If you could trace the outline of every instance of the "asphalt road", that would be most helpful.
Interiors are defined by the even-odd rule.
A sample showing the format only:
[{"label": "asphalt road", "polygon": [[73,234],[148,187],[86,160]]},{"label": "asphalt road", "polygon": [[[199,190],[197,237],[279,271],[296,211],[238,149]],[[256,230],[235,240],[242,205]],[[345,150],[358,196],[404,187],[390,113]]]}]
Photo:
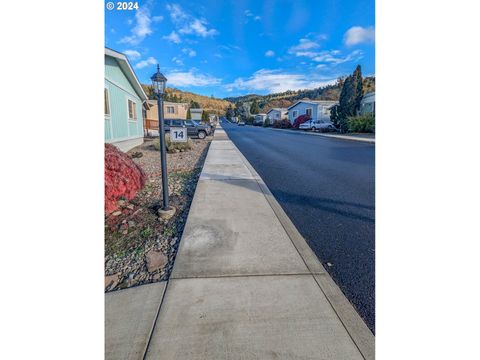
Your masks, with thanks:
[{"label": "asphalt road", "polygon": [[257,127],[235,125],[222,120],[222,125],[230,138],[258,172],[287,214],[314,251],[324,266],[373,332],[375,323],[375,145],[347,140],[333,139],[317,136],[311,136]]}]

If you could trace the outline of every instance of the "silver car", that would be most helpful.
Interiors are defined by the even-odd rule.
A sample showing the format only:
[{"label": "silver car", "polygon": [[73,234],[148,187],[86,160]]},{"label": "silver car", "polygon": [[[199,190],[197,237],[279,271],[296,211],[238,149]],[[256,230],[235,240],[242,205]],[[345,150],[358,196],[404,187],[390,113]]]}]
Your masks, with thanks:
[{"label": "silver car", "polygon": [[316,130],[323,131],[335,131],[336,129],[334,125],[329,121],[325,120],[309,120],[299,125],[299,129],[303,130],[307,130],[318,131]]}]

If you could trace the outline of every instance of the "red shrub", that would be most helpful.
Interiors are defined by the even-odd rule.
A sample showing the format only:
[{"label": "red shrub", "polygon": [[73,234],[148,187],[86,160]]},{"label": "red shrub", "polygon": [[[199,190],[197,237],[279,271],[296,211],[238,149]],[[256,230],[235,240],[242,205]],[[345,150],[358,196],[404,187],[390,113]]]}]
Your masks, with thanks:
[{"label": "red shrub", "polygon": [[119,150],[114,146],[110,144],[105,144],[105,211],[107,215],[117,209],[117,206],[116,202],[122,197],[130,200],[134,198],[136,194],[145,184],[147,177],[143,170],[126,154]]},{"label": "red shrub", "polygon": [[311,116],[306,114],[302,115],[300,115],[300,116],[296,118],[293,124],[293,128],[298,128],[300,124],[301,124],[311,119]]}]

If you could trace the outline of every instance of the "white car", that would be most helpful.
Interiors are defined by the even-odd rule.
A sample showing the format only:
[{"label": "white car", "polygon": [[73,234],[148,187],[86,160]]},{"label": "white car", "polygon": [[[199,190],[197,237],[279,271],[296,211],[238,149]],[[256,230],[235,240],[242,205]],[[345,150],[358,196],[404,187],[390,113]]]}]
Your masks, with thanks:
[{"label": "white car", "polygon": [[299,129],[304,130],[310,130],[314,131],[318,130],[323,131],[332,131],[336,130],[335,126],[329,121],[323,120],[309,120],[299,125]]}]

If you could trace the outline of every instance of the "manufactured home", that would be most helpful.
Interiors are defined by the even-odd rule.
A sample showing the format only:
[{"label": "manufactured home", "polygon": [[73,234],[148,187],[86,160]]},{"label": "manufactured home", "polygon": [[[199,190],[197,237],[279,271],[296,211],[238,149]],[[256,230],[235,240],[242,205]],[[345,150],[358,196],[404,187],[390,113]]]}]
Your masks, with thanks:
[{"label": "manufactured home", "polygon": [[270,119],[270,123],[274,123],[273,122],[282,120],[288,118],[288,109],[286,108],[273,108],[269,110],[266,115]]},{"label": "manufactured home", "polygon": [[[145,121],[145,127],[148,135],[158,135],[158,117],[159,119],[158,110],[158,104],[157,100],[148,100],[146,104]],[[163,103],[163,111],[164,119],[186,119],[189,106],[189,104],[185,103],[176,103],[165,101]]]},{"label": "manufactured home", "polygon": [[339,103],[336,101],[310,100],[300,100],[293,105],[288,108],[288,120],[293,124],[298,117],[302,115],[308,115],[314,120],[330,120],[330,111],[331,107]]},{"label": "manufactured home", "polygon": [[104,139],[106,143],[111,143],[121,150],[125,152],[143,143],[144,134],[143,119],[143,104],[147,101],[147,97],[128,60],[126,55],[111,49],[105,47],[104,102]]}]

